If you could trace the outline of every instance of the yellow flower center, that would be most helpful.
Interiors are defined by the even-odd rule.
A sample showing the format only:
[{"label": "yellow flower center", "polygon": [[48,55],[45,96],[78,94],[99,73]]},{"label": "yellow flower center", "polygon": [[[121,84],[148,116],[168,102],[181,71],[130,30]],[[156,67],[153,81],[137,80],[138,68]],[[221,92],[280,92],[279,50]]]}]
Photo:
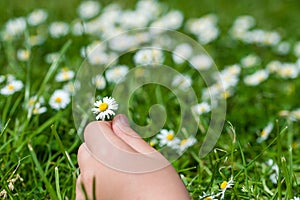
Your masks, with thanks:
[{"label": "yellow flower center", "polygon": [[64,72],[63,75],[63,79],[66,80],[70,78],[69,73],[68,72]]},{"label": "yellow flower center", "polygon": [[266,134],[266,132],[267,131],[263,130],[262,129],[261,136],[265,136]]},{"label": "yellow flower center", "polygon": [[181,139],[180,146],[181,146],[185,145],[187,143],[187,139],[183,139],[182,141]]},{"label": "yellow flower center", "polygon": [[26,50],[25,52],[24,50],[24,56],[23,54],[24,58],[25,59],[27,60],[30,56],[30,52]]},{"label": "yellow flower center", "polygon": [[28,106],[33,106],[35,104],[35,100],[34,99],[30,99],[28,103],[30,105]]},{"label": "yellow flower center", "polygon": [[173,140],[174,136],[172,133],[168,133],[170,134],[167,134],[166,139],[170,141]]},{"label": "yellow flower center", "polygon": [[149,142],[150,146],[152,146],[152,147],[156,144],[152,141]]},{"label": "yellow flower center", "polygon": [[223,191],[227,186],[228,182],[227,181],[223,181],[220,186],[220,187]]},{"label": "yellow flower center", "polygon": [[108,106],[108,104],[104,102],[99,105],[99,110],[102,112],[106,110],[107,110]]},{"label": "yellow flower center", "polygon": [[56,103],[61,103],[62,102],[62,98],[58,97],[56,97],[55,100]]},{"label": "yellow flower center", "polygon": [[223,96],[226,100],[229,96],[230,98],[230,92],[228,91],[224,91],[223,94]]},{"label": "yellow flower center", "polygon": [[211,197],[207,197],[203,200],[212,200],[212,198]]},{"label": "yellow flower center", "polygon": [[14,90],[14,85],[10,84],[8,86],[8,90]]},{"label": "yellow flower center", "polygon": [[33,114],[38,114],[39,111],[38,108],[34,108],[33,110]]}]

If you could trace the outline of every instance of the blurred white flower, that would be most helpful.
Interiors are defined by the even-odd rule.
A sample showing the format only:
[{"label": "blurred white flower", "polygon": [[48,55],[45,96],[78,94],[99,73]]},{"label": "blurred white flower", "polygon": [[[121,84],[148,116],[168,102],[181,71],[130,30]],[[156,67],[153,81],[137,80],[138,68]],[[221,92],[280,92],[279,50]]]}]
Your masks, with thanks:
[{"label": "blurred white flower", "polygon": [[203,102],[198,104],[197,104],[191,108],[194,114],[195,113],[197,115],[201,115],[207,113],[211,111],[211,107],[207,102]]},{"label": "blurred white flower", "polygon": [[31,46],[34,46],[43,44],[45,41],[46,40],[45,37],[44,37],[40,35],[33,35],[29,37],[28,42]]},{"label": "blurred white flower", "polygon": [[25,49],[19,49],[17,52],[17,59],[21,61],[27,61],[30,57],[30,51],[29,51]]},{"label": "blurred white flower", "polygon": [[158,31],[162,31],[165,29],[170,29],[174,30],[178,29],[182,26],[183,18],[184,18],[182,13],[180,11],[174,10],[172,11],[171,11],[160,18],[159,18],[150,25],[151,28],[160,28],[155,30]]},{"label": "blurred white flower", "polygon": [[281,67],[282,63],[280,61],[274,60],[272,61],[270,61],[266,66],[266,68],[269,72],[274,73],[278,71]]},{"label": "blurred white flower", "polygon": [[[139,42],[135,36],[133,36],[125,34],[123,32],[123,30],[119,30],[119,32],[115,29],[113,29],[110,31],[106,33],[110,36],[109,37],[117,35],[119,36],[117,36],[109,40],[109,47],[113,50],[122,52],[125,51],[129,50],[135,47],[139,44]],[[117,34],[121,34],[120,36]]]},{"label": "blurred white flower", "polygon": [[241,63],[243,67],[248,68],[256,66],[260,64],[261,63],[261,59],[258,56],[254,54],[250,54],[246,56],[241,59]]},{"label": "blurred white flower", "polygon": [[266,140],[273,129],[273,125],[274,126],[272,122],[269,122],[267,126],[260,132],[260,136],[257,138],[257,142],[260,143]]},{"label": "blurred white flower", "polygon": [[89,0],[87,1],[82,1],[82,2],[79,6],[77,10],[78,14],[79,14],[80,18],[85,19],[89,19],[94,17],[99,14],[100,9],[101,7],[100,3],[96,1]]},{"label": "blurred white flower", "polygon": [[269,159],[266,163],[267,165],[271,167],[271,173],[269,177],[271,181],[273,184],[277,184],[279,172],[279,168],[277,164],[275,163],[274,162],[272,159]]},{"label": "blurred white flower", "polygon": [[175,47],[175,48],[172,54],[173,61],[177,64],[181,64],[185,61],[189,60],[189,59],[192,55],[193,54],[193,50],[191,46],[190,45],[186,43],[182,43]]},{"label": "blurred white flower", "polygon": [[106,49],[102,45],[95,43],[90,45],[85,49],[83,51],[84,57],[87,57],[88,62],[93,65],[102,65],[106,64],[109,60],[108,54],[104,51]]},{"label": "blurred white flower", "polygon": [[297,109],[290,112],[290,118],[294,121],[300,121],[300,108]]},{"label": "blurred white flower", "polygon": [[78,90],[81,86],[80,82],[77,80],[73,81],[70,81],[63,85],[63,90],[67,92],[72,96],[74,96]]},{"label": "blurred white flower", "polygon": [[161,49],[142,49],[138,51],[137,51],[135,55],[134,56],[134,61],[136,65],[153,65],[163,63],[164,59],[164,55]]},{"label": "blurred white flower", "polygon": [[240,16],[234,21],[233,28],[237,28],[241,29],[246,30],[250,29],[255,26],[256,22],[255,19],[251,16],[247,15],[243,15],[241,16]]},{"label": "blurred white flower", "polygon": [[145,15],[145,13],[134,11],[130,11],[129,10],[122,12],[122,13],[120,17],[120,22],[119,22],[121,27],[127,30],[129,29],[140,28],[147,26],[148,22],[149,24],[149,19],[147,15]]},{"label": "blurred white flower", "polygon": [[205,70],[209,69],[213,65],[213,61],[212,60],[208,55],[204,54],[198,54],[200,55],[196,55],[190,58],[190,63],[192,67],[198,70]]},{"label": "blurred white flower", "polygon": [[275,50],[278,54],[283,55],[287,55],[289,52],[291,47],[290,43],[286,41],[283,41],[279,43],[275,48]]},{"label": "blurred white flower", "polygon": [[45,102],[44,98],[42,97],[41,96],[38,100],[37,97],[36,95],[31,97],[30,98],[27,104],[27,109],[29,113],[30,116],[31,114],[31,113],[35,115],[45,113],[47,110],[47,108],[43,106],[42,106]]},{"label": "blurred white flower", "polygon": [[7,83],[0,91],[0,94],[7,96],[10,95],[14,94],[14,93],[19,91],[23,88],[23,84],[22,81],[18,80],[13,80],[15,79],[11,80],[7,79],[8,82]]},{"label": "blurred white flower", "polygon": [[294,48],[294,55],[299,58],[300,58],[300,41],[299,41],[295,43]]},{"label": "blurred white flower", "polygon": [[136,10],[145,14],[149,19],[150,20],[152,20],[156,18],[160,15],[162,8],[161,10],[161,6],[159,2],[155,0],[141,0],[137,2],[136,6]]},{"label": "blurred white flower", "polygon": [[110,120],[115,114],[115,112],[118,108],[118,104],[114,98],[110,97],[104,97],[103,100],[96,101],[94,104],[95,108],[92,108],[91,110],[95,115],[96,113],[96,120],[102,120],[102,121],[106,120]]},{"label": "blurred white flower", "polygon": [[64,69],[63,67],[57,75],[56,73],[55,80],[55,81],[60,82],[68,81],[69,80],[73,78],[74,78],[75,74],[74,71],[73,71],[66,67],[64,67]]},{"label": "blurred white flower", "polygon": [[211,42],[217,38],[219,34],[219,30],[217,26],[217,16],[213,14],[209,14],[200,18],[194,19],[189,19],[186,24],[186,26],[187,30],[196,36],[197,36],[198,40],[201,44],[207,44]]},{"label": "blurred white flower", "polygon": [[49,33],[51,36],[51,37],[55,38],[59,38],[67,35],[69,31],[69,25],[67,23],[63,22],[58,22],[58,21],[56,22],[52,22],[49,27]]},{"label": "blurred white flower", "polygon": [[72,22],[71,27],[72,34],[76,36],[79,36],[86,32],[86,23],[83,22],[78,20],[74,20],[76,21]]},{"label": "blurred white flower", "polygon": [[178,153],[180,154],[182,153],[187,149],[192,146],[197,142],[196,138],[191,136],[191,137],[184,139],[181,140],[178,147]]},{"label": "blurred white flower", "polygon": [[282,64],[278,70],[277,69],[277,73],[281,78],[286,79],[290,79],[290,78],[292,79],[297,78],[299,71],[299,69],[297,65],[293,63],[282,63]]},{"label": "blurred white flower", "polygon": [[180,144],[180,139],[179,139],[174,135],[174,131],[172,130],[162,129],[159,134],[158,133],[156,137],[159,139],[159,146],[161,147],[165,145],[174,149],[178,148],[179,142]]},{"label": "blurred white flower", "polygon": [[104,89],[106,86],[106,82],[104,76],[100,75],[96,75],[92,80],[92,82],[96,87],[98,90]]},{"label": "blurred white flower", "polygon": [[36,103],[35,106],[32,111],[33,114],[36,115],[44,113],[47,111],[47,108],[43,106],[39,103]]},{"label": "blurred white flower", "polygon": [[189,75],[185,75],[179,74],[180,75],[176,75],[173,79],[171,85],[174,87],[179,88],[179,89],[184,91],[185,90],[186,90],[190,88],[192,84],[192,80],[190,76]]},{"label": "blurred white flower", "polygon": [[267,79],[269,75],[269,72],[266,70],[262,69],[257,71],[253,74],[249,75],[245,77],[244,78],[244,83],[247,85],[251,86],[255,86],[259,85],[259,84]]},{"label": "blurred white flower", "polygon": [[4,75],[0,75],[0,83],[4,82],[5,80],[5,76]]},{"label": "blurred white flower", "polygon": [[27,27],[25,18],[21,17],[17,18],[11,19],[6,22],[5,29],[5,33],[8,37],[12,36],[12,37],[20,35],[25,32],[26,27]]},{"label": "blurred white flower", "polygon": [[41,24],[46,21],[47,17],[48,17],[48,13],[43,9],[36,9],[30,13],[27,18],[27,20],[28,24],[32,26],[36,26]]},{"label": "blurred white flower", "polygon": [[126,75],[127,74],[129,69],[128,68],[126,65],[121,65],[108,69],[105,73],[106,79],[108,82],[117,83],[121,81]]},{"label": "blurred white flower", "polygon": [[51,64],[57,60],[59,56],[59,53],[57,52],[52,52],[54,53],[50,53],[45,56],[45,61],[49,64]]},{"label": "blurred white flower", "polygon": [[50,98],[49,103],[49,104],[53,109],[58,110],[66,108],[70,102],[70,94],[64,90],[60,89],[59,89],[55,91],[54,92]]}]

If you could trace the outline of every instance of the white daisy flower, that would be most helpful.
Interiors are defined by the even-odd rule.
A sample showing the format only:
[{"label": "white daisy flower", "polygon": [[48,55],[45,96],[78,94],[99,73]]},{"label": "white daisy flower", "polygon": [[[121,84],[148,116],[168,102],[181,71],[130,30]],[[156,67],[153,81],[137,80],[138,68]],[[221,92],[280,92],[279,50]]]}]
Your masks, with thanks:
[{"label": "white daisy flower", "polygon": [[26,22],[25,18],[22,17],[18,17],[20,18],[11,19],[6,23],[5,32],[6,35],[7,33],[7,36],[17,36],[21,34],[25,31],[26,27]]},{"label": "white daisy flower", "polygon": [[59,89],[54,92],[50,98],[49,103],[49,104],[53,109],[58,110],[66,108],[70,102],[70,94],[64,90]]},{"label": "white daisy flower", "polygon": [[37,114],[41,114],[47,111],[47,108],[42,106],[45,102],[44,98],[42,97],[41,96],[38,100],[36,94],[35,96],[32,96],[29,100],[27,104],[27,108],[30,116],[31,114],[31,113],[35,115]]},{"label": "white daisy flower", "polygon": [[96,113],[96,120],[102,120],[102,121],[106,120],[110,120],[115,114],[115,112],[118,108],[118,104],[114,98],[110,97],[104,97],[103,100],[96,101],[94,104],[95,108],[92,108],[91,110],[95,115]]},{"label": "white daisy flower", "polygon": [[263,141],[265,141],[268,137],[272,130],[274,125],[273,124],[271,121],[261,132],[259,138],[257,138],[257,142],[260,143]]},{"label": "white daisy flower", "polygon": [[211,111],[211,107],[207,102],[203,102],[201,103],[196,105],[192,107],[192,111],[196,114],[199,115],[203,115],[201,114],[207,113]]},{"label": "white daisy flower", "polygon": [[283,55],[287,55],[289,52],[291,47],[290,43],[286,41],[283,41],[279,43],[275,48],[275,50],[278,54]]},{"label": "white daisy flower", "polygon": [[71,96],[75,95],[76,91],[78,91],[78,90],[81,86],[80,82],[78,81],[76,81],[72,82],[74,81],[71,81],[67,82],[67,83],[63,85],[63,90],[64,90],[70,94]]},{"label": "white daisy flower", "polygon": [[36,9],[32,12],[31,12],[27,18],[27,20],[28,24],[32,26],[36,26],[41,24],[46,21],[47,17],[48,17],[48,13],[43,9]]},{"label": "white daisy flower", "polygon": [[24,49],[19,49],[17,52],[17,56],[18,60],[23,61],[27,61],[30,57],[30,52],[28,50]]},{"label": "white daisy flower", "polygon": [[0,197],[4,199],[6,199],[8,197],[7,192],[4,188],[0,193]]},{"label": "white daisy flower", "polygon": [[82,19],[89,19],[94,17],[99,14],[100,8],[101,7],[99,2],[95,1],[87,0],[89,1],[83,1],[79,6],[77,10],[77,11],[79,15]]},{"label": "white daisy flower", "polygon": [[191,66],[196,69],[199,70],[206,70],[210,68],[213,64],[213,61],[212,60],[208,55],[204,54],[198,54],[200,55],[193,56],[190,60]]},{"label": "white daisy flower", "polygon": [[263,69],[264,70],[259,70],[257,71],[253,74],[249,75],[244,78],[244,83],[247,85],[251,86],[255,86],[259,85],[259,84],[267,79],[269,75],[269,72],[268,71]]},{"label": "white daisy flower", "polygon": [[35,46],[40,45],[44,43],[46,39],[44,36],[40,35],[33,35],[29,36],[28,42],[31,46]]},{"label": "white daisy flower", "polygon": [[63,22],[58,22],[58,21],[56,22],[52,22],[49,27],[49,33],[51,36],[51,37],[55,38],[59,38],[67,35],[69,31],[69,25],[67,23]]},{"label": "white daisy flower", "polygon": [[133,29],[137,28],[144,27],[148,24],[149,20],[148,16],[141,12],[135,11],[131,11],[127,10],[122,13],[120,17],[120,26],[125,29]]},{"label": "white daisy flower", "polygon": [[181,140],[178,147],[178,152],[181,153],[183,152],[191,146],[192,146],[198,141],[193,137],[191,135],[191,137],[184,139]]},{"label": "white daisy flower", "polygon": [[3,83],[5,80],[5,76],[4,75],[0,75],[0,83]]},{"label": "white daisy flower", "polygon": [[260,64],[261,62],[260,56],[259,58],[258,56],[254,54],[250,54],[246,56],[241,59],[241,63],[243,67],[248,68],[250,68]]},{"label": "white daisy flower", "polygon": [[140,65],[145,65],[158,64],[163,63],[164,59],[164,56],[162,50],[158,49],[142,49],[138,51],[137,51],[135,55],[134,56],[134,60],[135,64]]},{"label": "white daisy flower", "polygon": [[57,52],[52,52],[54,53],[50,53],[45,56],[45,61],[49,64],[53,63],[54,62],[58,59],[59,55],[59,53]]},{"label": "white daisy flower", "polygon": [[224,199],[225,194],[226,190],[232,188],[232,187],[234,184],[233,177],[231,177],[229,181],[224,181],[220,184],[221,194],[221,198],[219,199]]},{"label": "white daisy flower", "polygon": [[299,70],[297,65],[293,63],[283,63],[280,68],[279,68],[277,72],[280,77],[284,79],[288,79],[290,78],[292,79],[297,77],[299,73]]},{"label": "white daisy flower", "polygon": [[62,82],[67,81],[73,78],[75,75],[74,71],[71,70],[66,67],[62,69],[61,70],[55,77],[55,80],[58,82]]},{"label": "white daisy flower", "polygon": [[36,103],[32,111],[33,114],[35,115],[45,113],[47,110],[47,108],[43,106],[39,103]]},{"label": "white daisy flower", "polygon": [[274,162],[272,159],[270,159],[265,163],[272,168],[271,169],[272,172],[269,177],[271,181],[273,184],[277,184],[279,172],[279,168],[277,164],[275,163]]},{"label": "white daisy flower", "polygon": [[173,60],[176,64],[182,64],[184,61],[189,60],[189,59],[192,55],[193,54],[193,50],[191,46],[192,45],[190,45],[186,43],[182,43],[177,46],[176,47],[173,52],[172,56]]},{"label": "white daisy flower", "polygon": [[180,142],[180,138],[179,140],[176,136],[175,138],[174,131],[172,130],[162,129],[158,135],[157,136],[158,140],[159,138],[159,146],[161,147],[165,145],[174,149],[177,149]]},{"label": "white daisy flower", "polygon": [[96,75],[92,80],[92,82],[96,87],[98,90],[101,90],[105,88],[106,87],[106,83],[105,79],[103,75]]},{"label": "white daisy flower", "polygon": [[294,46],[294,50],[293,48],[294,52],[294,55],[299,58],[300,56],[300,41],[298,41]]},{"label": "white daisy flower", "polygon": [[138,38],[137,40],[136,36],[125,34],[124,35],[124,30],[120,28],[108,28],[106,31],[104,38],[112,37],[112,35],[118,37],[111,38],[109,41],[109,46],[112,50],[121,52],[129,50],[137,46],[139,43]]},{"label": "white daisy flower", "polygon": [[156,138],[152,138],[149,142],[149,145],[153,147],[154,146],[157,144],[158,144],[158,140]]},{"label": "white daisy flower", "polygon": [[108,82],[117,83],[119,82],[125,77],[129,70],[127,66],[125,65],[121,65],[117,66],[107,70],[105,73],[106,79]]},{"label": "white daisy flower", "polygon": [[192,83],[192,81],[191,77],[187,75],[183,75],[179,74],[180,75],[176,75],[173,79],[172,83],[171,84],[172,86],[177,87],[182,90],[185,90],[191,87]]},{"label": "white daisy flower", "polygon": [[277,72],[280,68],[282,64],[281,62],[277,60],[272,60],[274,61],[270,61],[266,66],[266,68],[267,68],[269,72],[273,73]]},{"label": "white daisy flower", "polygon": [[290,118],[294,121],[298,120],[299,122],[300,118],[300,108],[297,109],[290,112]]},{"label": "white daisy flower", "polygon": [[296,197],[296,196],[291,200],[300,200],[300,197]]},{"label": "white daisy flower", "polygon": [[22,81],[13,79],[14,80],[9,80],[9,79],[8,77],[8,82],[6,86],[5,86],[0,90],[0,94],[7,96],[10,95],[14,94],[16,92],[20,91],[23,87],[23,85]]}]

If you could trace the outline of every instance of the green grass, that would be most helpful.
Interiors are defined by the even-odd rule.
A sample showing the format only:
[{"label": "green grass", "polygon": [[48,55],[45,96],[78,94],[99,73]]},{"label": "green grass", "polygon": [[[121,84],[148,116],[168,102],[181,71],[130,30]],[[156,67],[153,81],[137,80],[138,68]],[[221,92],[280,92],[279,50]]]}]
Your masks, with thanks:
[{"label": "green grass", "polygon": [[[10,41],[1,39],[0,54],[0,75],[12,74],[24,83],[24,89],[10,96],[0,95],[0,191],[7,190],[8,199],[74,199],[76,178],[79,172],[77,162],[77,150],[82,142],[79,137],[73,121],[71,104],[61,111],[52,110],[47,102],[54,91],[62,87],[62,83],[55,82],[54,77],[65,65],[76,72],[83,60],[80,56],[79,48],[92,42],[96,37],[76,36],[69,35],[60,39],[48,38],[42,46],[31,47],[26,43],[28,36],[36,32],[36,28],[30,28],[18,40]],[[181,176],[193,199],[198,199],[204,193],[215,194],[219,193],[221,183],[233,177],[234,186],[226,191],[224,199],[289,199],[300,196],[300,160],[299,121],[293,121],[278,115],[279,111],[299,108],[300,81],[299,76],[294,79],[285,80],[272,75],[259,86],[251,87],[244,84],[242,78],[253,71],[244,70],[241,74],[240,81],[235,87],[233,96],[227,99],[226,121],[221,135],[214,149],[205,158],[200,158],[198,154],[205,136],[199,129],[196,137],[199,142],[172,164]],[[256,28],[278,31],[284,40],[294,43],[300,39],[300,31],[298,21],[300,5],[297,0],[282,0],[252,1],[240,0],[224,1],[214,0],[174,1],[161,1],[170,8],[179,9],[184,13],[185,19],[202,16],[209,13],[215,13],[219,19],[218,23],[221,33],[217,40],[204,46],[216,63],[220,70],[231,64],[239,63],[241,58],[250,53],[255,53],[261,57],[263,63],[252,70],[263,69],[270,60],[294,62],[298,59],[291,52],[284,56],[275,54],[271,48],[234,41],[227,33],[235,18],[245,14],[252,15],[257,21]],[[166,88],[154,85],[148,85],[137,90],[130,100],[130,116],[136,124],[143,125],[149,123],[148,109],[154,104],[159,103],[165,106],[168,118],[165,127],[169,129],[179,130],[180,121],[176,96]],[[79,0],[53,1],[16,0],[10,1],[1,0],[0,5],[0,22],[2,31],[6,20],[21,16],[25,16],[35,8],[47,8],[49,15],[46,25],[55,20],[70,22],[76,17],[76,7],[80,2]],[[36,94],[45,98],[48,111],[40,115],[28,115],[26,106],[30,96]],[[256,140],[261,131],[271,120],[275,125],[268,139],[260,144]],[[273,172],[272,167],[266,164],[270,158],[278,165],[279,171],[277,184],[272,183],[269,177]],[[28,61],[22,62],[15,57],[19,48],[27,48],[32,55]],[[44,56],[52,52],[60,52],[60,59],[51,65],[45,63]],[[202,130],[209,126],[210,114],[201,116]],[[100,96],[110,95],[115,85],[108,85],[105,90],[99,92]],[[125,55],[121,62],[133,66],[132,55]],[[194,91],[203,90],[203,82],[194,80]],[[14,184],[14,190],[9,189],[8,183],[19,174],[23,180],[18,179]],[[184,74],[187,70],[187,63],[175,67]],[[123,7],[132,7],[136,1],[130,0],[128,4],[118,0]],[[111,2],[106,0],[102,4],[107,5]],[[168,57],[166,62],[173,63]],[[5,84],[0,83],[0,90]],[[189,76],[194,72],[188,71]],[[201,98],[197,92],[197,98]]]}]

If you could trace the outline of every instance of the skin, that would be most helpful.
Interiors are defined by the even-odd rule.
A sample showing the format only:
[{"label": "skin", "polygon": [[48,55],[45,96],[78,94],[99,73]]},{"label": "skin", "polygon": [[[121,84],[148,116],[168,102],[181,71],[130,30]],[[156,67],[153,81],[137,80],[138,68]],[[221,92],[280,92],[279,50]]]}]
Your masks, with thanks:
[{"label": "skin", "polygon": [[[155,199],[160,200],[172,200],[176,199],[187,200],[191,199],[185,187],[177,173],[170,163],[157,151],[147,143],[134,131],[130,128],[127,119],[124,115],[117,115],[112,122],[92,122],[86,127],[84,135],[85,141],[80,147],[78,151],[78,162],[81,173],[77,179],[76,192],[76,200],[86,199],[82,190],[82,183],[90,199],[92,199],[93,189],[93,180],[95,177],[96,183],[96,199],[99,200],[151,200]],[[138,159],[146,158],[151,161],[150,166],[153,164],[153,169],[158,168],[155,170],[149,170],[149,165],[142,160],[141,163],[145,163],[145,165],[141,164],[137,169],[137,173],[133,172],[130,167],[126,169],[127,163],[131,166],[124,154],[130,154],[139,155]],[[121,165],[108,165],[105,161],[114,163],[120,160]],[[131,162],[132,164],[139,163],[139,159]]]}]

